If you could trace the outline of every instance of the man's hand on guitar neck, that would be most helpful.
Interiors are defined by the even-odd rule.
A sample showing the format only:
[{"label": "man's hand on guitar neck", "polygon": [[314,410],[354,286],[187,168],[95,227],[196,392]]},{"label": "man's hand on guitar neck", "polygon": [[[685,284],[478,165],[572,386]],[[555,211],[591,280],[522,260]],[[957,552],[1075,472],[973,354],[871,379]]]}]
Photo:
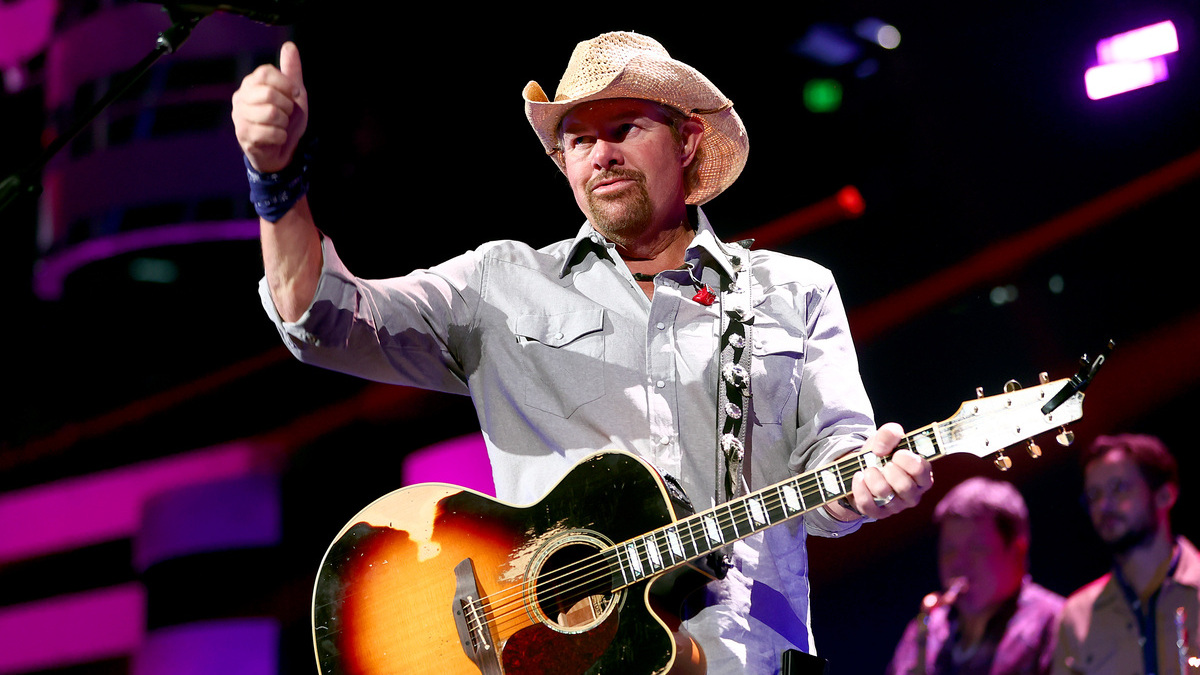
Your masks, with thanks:
[{"label": "man's hand on guitar neck", "polygon": [[[832,515],[840,520],[850,521],[862,516],[875,519],[885,518],[917,504],[922,494],[932,486],[933,480],[930,462],[909,450],[899,450],[884,467],[873,467],[855,474],[851,494],[846,496],[858,514],[835,501],[826,507]],[[879,428],[864,444],[862,449],[883,457],[891,455],[904,435],[903,429],[895,423],[888,423]]]}]

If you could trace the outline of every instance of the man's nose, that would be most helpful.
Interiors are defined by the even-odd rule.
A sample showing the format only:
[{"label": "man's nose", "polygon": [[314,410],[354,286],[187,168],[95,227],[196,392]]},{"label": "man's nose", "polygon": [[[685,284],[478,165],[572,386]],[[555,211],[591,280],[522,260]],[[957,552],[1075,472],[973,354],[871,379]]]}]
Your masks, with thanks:
[{"label": "man's nose", "polygon": [[621,153],[620,144],[607,139],[597,139],[593,147],[592,154],[592,159],[594,164],[597,168],[604,169],[609,168],[623,164],[623,154]]}]

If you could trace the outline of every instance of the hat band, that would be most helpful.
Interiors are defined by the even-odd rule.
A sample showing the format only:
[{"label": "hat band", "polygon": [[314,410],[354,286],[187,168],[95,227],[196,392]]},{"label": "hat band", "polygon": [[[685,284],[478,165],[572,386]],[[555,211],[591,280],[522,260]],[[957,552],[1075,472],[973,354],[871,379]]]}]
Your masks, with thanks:
[{"label": "hat band", "polygon": [[716,108],[706,109],[692,109],[690,114],[698,114],[705,115],[719,113],[730,109],[734,106],[732,100],[727,100],[724,104]]}]

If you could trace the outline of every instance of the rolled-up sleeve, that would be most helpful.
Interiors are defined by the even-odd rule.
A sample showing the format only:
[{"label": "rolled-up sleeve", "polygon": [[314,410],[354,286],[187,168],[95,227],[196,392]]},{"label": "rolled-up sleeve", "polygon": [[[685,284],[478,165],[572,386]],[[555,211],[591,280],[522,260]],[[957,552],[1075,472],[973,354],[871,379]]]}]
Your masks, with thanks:
[{"label": "rolled-up sleeve", "polygon": [[460,349],[477,304],[478,253],[468,252],[432,268],[417,270],[405,276],[382,280],[364,280],[351,275],[338,256],[330,238],[322,241],[323,262],[319,283],[312,303],[296,322],[283,321],[275,307],[265,277],[259,283],[260,298],[269,318],[274,322],[287,348],[303,362],[377,381],[461,394],[468,394]]},{"label": "rolled-up sleeve", "polygon": [[[807,299],[807,342],[797,402],[799,425],[797,431],[797,443],[789,462],[790,469],[796,473],[820,467],[860,448],[875,428],[871,405],[862,383],[856,354],[840,294],[831,274]],[[863,520],[844,522],[832,517],[823,507],[805,515],[806,527],[810,534],[829,537],[841,536],[858,530]]]}]

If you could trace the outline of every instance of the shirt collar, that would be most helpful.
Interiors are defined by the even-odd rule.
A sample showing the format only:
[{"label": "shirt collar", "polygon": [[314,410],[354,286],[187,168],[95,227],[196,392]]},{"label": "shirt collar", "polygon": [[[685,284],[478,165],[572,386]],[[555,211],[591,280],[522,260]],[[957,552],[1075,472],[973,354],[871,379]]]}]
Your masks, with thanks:
[{"label": "shirt collar", "polygon": [[[747,254],[740,246],[732,246],[720,241],[703,211],[697,206],[697,232],[684,257],[690,260],[699,257],[702,251],[729,278],[735,278],[737,268],[741,265],[739,260],[736,264],[732,258]],[[590,222],[585,221],[569,246],[560,269],[560,278],[565,277],[581,258],[581,248],[592,244],[603,250],[608,242],[604,236],[594,229]]]}]

